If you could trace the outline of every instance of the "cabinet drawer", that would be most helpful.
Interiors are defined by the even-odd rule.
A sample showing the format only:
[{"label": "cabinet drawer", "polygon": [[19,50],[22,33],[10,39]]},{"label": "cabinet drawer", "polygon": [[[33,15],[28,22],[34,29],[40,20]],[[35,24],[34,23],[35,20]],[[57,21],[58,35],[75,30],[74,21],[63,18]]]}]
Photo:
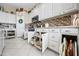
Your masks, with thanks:
[{"label": "cabinet drawer", "polygon": [[58,42],[50,41],[48,45],[48,49],[49,48],[57,52],[59,52],[59,43]]},{"label": "cabinet drawer", "polygon": [[78,34],[78,29],[74,28],[68,28],[70,29],[67,28],[65,29],[61,29],[61,33],[64,34],[70,33],[71,34]]},{"label": "cabinet drawer", "polygon": [[49,36],[49,40],[59,41],[61,36],[60,33],[50,33]]},{"label": "cabinet drawer", "polygon": [[60,33],[60,29],[50,29],[49,31],[53,33]]}]

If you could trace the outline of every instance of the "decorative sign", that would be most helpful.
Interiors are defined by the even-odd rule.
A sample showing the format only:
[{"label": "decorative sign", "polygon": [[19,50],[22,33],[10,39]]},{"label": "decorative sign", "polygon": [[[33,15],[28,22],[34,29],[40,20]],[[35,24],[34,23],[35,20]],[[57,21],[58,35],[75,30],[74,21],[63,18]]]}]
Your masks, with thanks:
[{"label": "decorative sign", "polygon": [[23,23],[23,20],[21,19],[20,18],[18,22],[21,24]]}]

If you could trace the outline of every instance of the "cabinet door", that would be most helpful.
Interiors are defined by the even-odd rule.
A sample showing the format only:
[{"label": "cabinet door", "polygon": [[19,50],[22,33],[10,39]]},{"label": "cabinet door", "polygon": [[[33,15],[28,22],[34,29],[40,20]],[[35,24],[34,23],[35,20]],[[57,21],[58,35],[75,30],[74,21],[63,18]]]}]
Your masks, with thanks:
[{"label": "cabinet door", "polygon": [[52,40],[58,42],[60,39],[60,33],[53,33],[53,32],[49,34],[49,40]]},{"label": "cabinet door", "polygon": [[62,14],[70,12],[76,9],[76,4],[74,3],[53,3],[53,16],[61,15]]},{"label": "cabinet door", "polygon": [[4,47],[4,40],[3,35],[3,31],[0,31],[0,56],[2,53],[2,51]]},{"label": "cabinet door", "polygon": [[16,19],[15,15],[10,15],[10,19],[9,17],[10,24],[11,23],[15,24],[16,22],[15,18]]},{"label": "cabinet door", "polygon": [[62,9],[63,5],[62,3],[53,3],[53,11],[52,9],[53,13],[53,16],[57,16],[62,14],[63,8]]},{"label": "cabinet door", "polygon": [[4,17],[2,12],[0,12],[0,22],[4,23],[2,22],[4,22],[4,18],[6,17]]},{"label": "cabinet door", "polygon": [[77,3],[63,3],[62,7],[63,5],[63,13],[67,13],[72,11],[75,10],[76,10],[77,5],[75,4]]},{"label": "cabinet door", "polygon": [[30,23],[32,23],[32,18],[30,13],[28,16],[28,22],[27,20],[28,25]]},{"label": "cabinet door", "polygon": [[48,33],[44,34],[42,34],[42,53],[45,51],[48,46]]},{"label": "cabinet door", "polygon": [[0,37],[0,56],[2,52],[2,39]]},{"label": "cabinet door", "polygon": [[61,37],[61,34],[59,33],[55,33],[51,32],[50,34],[49,32],[49,37],[48,48],[49,48],[59,53],[59,49]]},{"label": "cabinet door", "polygon": [[9,17],[10,17],[8,13],[4,13],[4,23],[9,23]]},{"label": "cabinet door", "polygon": [[25,15],[25,24],[27,24],[31,23],[31,15],[27,13]]},{"label": "cabinet door", "polygon": [[16,19],[15,21],[16,18],[15,15],[11,14],[8,14],[9,20],[8,18],[9,23],[15,24],[16,23]]},{"label": "cabinet door", "polygon": [[28,42],[29,44],[32,39],[32,37],[33,37],[35,32],[28,32]]},{"label": "cabinet door", "polygon": [[53,10],[52,3],[46,3],[45,7],[46,5],[46,7],[45,11],[46,9],[45,14],[45,19],[51,17],[52,17],[53,14],[52,11]]},{"label": "cabinet door", "polygon": [[8,21],[8,17],[9,18],[7,15],[7,13],[1,12],[0,17],[1,21],[0,22],[5,23],[9,22]]},{"label": "cabinet door", "polygon": [[45,6],[46,5],[42,4],[40,6],[40,21],[44,19],[45,13],[44,15],[45,10]]},{"label": "cabinet door", "polygon": [[50,49],[55,51],[59,53],[59,42],[51,41],[49,41],[48,49],[49,47]]},{"label": "cabinet door", "polygon": [[44,3],[40,5],[40,20],[43,20],[47,18],[52,17],[52,3]]},{"label": "cabinet door", "polygon": [[4,47],[4,39],[2,38],[0,38],[0,56],[2,53],[2,51]]}]

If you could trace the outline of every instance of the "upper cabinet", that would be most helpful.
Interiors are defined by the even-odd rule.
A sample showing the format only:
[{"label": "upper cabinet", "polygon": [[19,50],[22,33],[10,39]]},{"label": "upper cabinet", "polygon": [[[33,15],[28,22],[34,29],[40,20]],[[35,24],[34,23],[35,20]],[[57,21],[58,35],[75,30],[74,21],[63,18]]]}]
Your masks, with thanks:
[{"label": "upper cabinet", "polygon": [[25,24],[27,24],[31,23],[31,14],[26,13],[25,18]]},{"label": "upper cabinet", "polygon": [[44,3],[40,5],[40,12],[39,16],[40,16],[39,20],[43,20],[47,18],[52,17],[52,3]]},{"label": "upper cabinet", "polygon": [[79,7],[79,4],[77,3],[53,3],[53,11],[52,9],[53,13],[53,16],[57,16],[63,14],[74,11],[79,9],[78,5]]},{"label": "upper cabinet", "polygon": [[62,3],[53,3],[52,6],[52,13],[53,15],[51,16],[56,16],[62,14],[63,8],[62,9],[63,5]]},{"label": "upper cabinet", "polygon": [[32,22],[32,18],[36,16],[37,15],[38,15],[40,20],[40,11],[42,14],[41,9],[39,4],[38,6],[31,11],[31,13],[29,13],[29,22]]},{"label": "upper cabinet", "polygon": [[39,4],[36,8],[31,11],[30,15],[31,21],[33,17],[37,15],[39,16],[39,21],[43,20],[47,18],[52,17],[52,3],[41,3],[43,4]]},{"label": "upper cabinet", "polygon": [[71,12],[75,10],[79,10],[79,4],[77,3],[42,3],[38,5],[37,6],[37,7],[32,10],[30,14],[30,20],[32,20],[32,16],[33,17],[37,15],[39,16],[39,21],[52,17],[64,14],[70,12]]},{"label": "upper cabinet", "polygon": [[77,9],[76,6],[77,8],[77,4],[73,3],[63,3],[63,13],[67,13]]},{"label": "upper cabinet", "polygon": [[12,14],[10,14],[8,15],[9,19],[9,23],[16,24],[16,16]]},{"label": "upper cabinet", "polygon": [[0,12],[0,23],[10,23],[15,24],[16,23],[16,19],[15,15],[2,12]]}]

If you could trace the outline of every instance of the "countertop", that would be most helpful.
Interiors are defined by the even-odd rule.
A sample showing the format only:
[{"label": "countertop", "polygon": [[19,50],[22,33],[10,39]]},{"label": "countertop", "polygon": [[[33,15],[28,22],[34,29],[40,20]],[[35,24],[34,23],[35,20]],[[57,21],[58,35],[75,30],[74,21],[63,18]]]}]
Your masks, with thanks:
[{"label": "countertop", "polygon": [[52,27],[48,27],[36,28],[34,29],[46,29],[57,28],[79,28],[79,26],[56,26]]}]

